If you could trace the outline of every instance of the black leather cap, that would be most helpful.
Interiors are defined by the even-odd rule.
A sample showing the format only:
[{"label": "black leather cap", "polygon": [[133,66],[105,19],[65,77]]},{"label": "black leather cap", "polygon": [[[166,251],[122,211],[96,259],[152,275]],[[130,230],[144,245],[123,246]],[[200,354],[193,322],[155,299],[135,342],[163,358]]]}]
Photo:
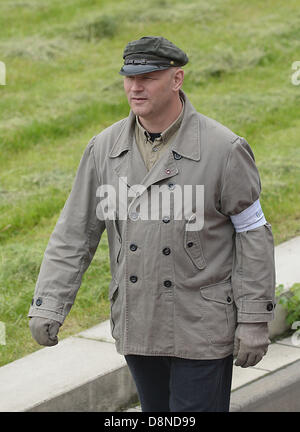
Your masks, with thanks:
[{"label": "black leather cap", "polygon": [[171,42],[163,37],[151,36],[146,36],[138,40],[130,42],[126,46],[123,54],[124,64],[119,72],[121,75],[128,76],[137,75],[170,68],[171,67],[181,67],[188,63],[188,57],[183,51]]}]

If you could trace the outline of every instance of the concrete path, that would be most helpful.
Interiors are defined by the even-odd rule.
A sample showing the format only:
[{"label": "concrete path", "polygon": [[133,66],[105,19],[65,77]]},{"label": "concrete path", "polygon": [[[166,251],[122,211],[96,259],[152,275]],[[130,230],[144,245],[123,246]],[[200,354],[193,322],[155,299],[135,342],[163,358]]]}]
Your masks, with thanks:
[{"label": "concrete path", "polygon": [[[135,386],[123,357],[116,352],[114,341],[111,337],[109,320],[62,341],[54,347],[44,348],[23,358],[8,364],[0,368],[0,411],[107,411],[114,412],[124,410],[138,400]],[[288,337],[270,345],[268,353],[259,364],[252,368],[243,369],[234,365],[231,411],[260,410],[266,406],[273,411],[277,411],[284,407],[288,410],[300,411],[300,346],[296,337],[292,340]],[[300,236],[275,248],[276,272],[277,284],[282,283],[287,288],[296,282],[300,282],[300,268],[299,264],[300,248]],[[270,327],[271,337],[280,334],[286,327],[282,310],[278,304],[275,310],[275,318]],[[284,400],[282,395],[286,395]]]}]

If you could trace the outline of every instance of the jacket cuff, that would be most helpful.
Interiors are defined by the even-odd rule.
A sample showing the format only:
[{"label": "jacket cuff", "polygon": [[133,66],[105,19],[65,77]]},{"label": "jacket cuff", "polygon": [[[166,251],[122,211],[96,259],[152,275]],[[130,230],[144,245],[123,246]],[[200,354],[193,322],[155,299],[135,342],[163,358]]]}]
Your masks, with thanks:
[{"label": "jacket cuff", "polygon": [[64,321],[67,314],[64,313],[65,305],[54,300],[50,298],[39,296],[40,297],[33,298],[31,304],[27,317],[32,317],[37,316],[51,319],[58,321],[61,325]]},{"label": "jacket cuff", "polygon": [[237,320],[239,322],[268,322],[274,319],[274,311],[276,304],[271,300],[240,300],[239,304]]}]

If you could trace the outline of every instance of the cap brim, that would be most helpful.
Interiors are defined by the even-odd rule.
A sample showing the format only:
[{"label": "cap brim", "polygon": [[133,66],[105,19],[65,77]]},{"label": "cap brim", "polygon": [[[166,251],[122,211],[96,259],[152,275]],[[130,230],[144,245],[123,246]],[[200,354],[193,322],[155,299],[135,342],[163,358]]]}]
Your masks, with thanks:
[{"label": "cap brim", "polygon": [[124,76],[131,76],[149,73],[151,72],[163,70],[167,69],[171,66],[166,66],[146,65],[124,65],[121,69],[119,73]]}]

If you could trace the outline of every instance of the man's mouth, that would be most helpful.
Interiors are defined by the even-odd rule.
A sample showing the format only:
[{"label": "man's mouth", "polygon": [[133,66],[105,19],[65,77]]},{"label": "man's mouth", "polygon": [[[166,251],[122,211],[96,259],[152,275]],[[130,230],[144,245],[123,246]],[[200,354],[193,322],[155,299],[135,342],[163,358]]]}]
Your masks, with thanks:
[{"label": "man's mouth", "polygon": [[136,102],[143,101],[147,100],[147,98],[137,97],[131,97],[131,100]]}]

